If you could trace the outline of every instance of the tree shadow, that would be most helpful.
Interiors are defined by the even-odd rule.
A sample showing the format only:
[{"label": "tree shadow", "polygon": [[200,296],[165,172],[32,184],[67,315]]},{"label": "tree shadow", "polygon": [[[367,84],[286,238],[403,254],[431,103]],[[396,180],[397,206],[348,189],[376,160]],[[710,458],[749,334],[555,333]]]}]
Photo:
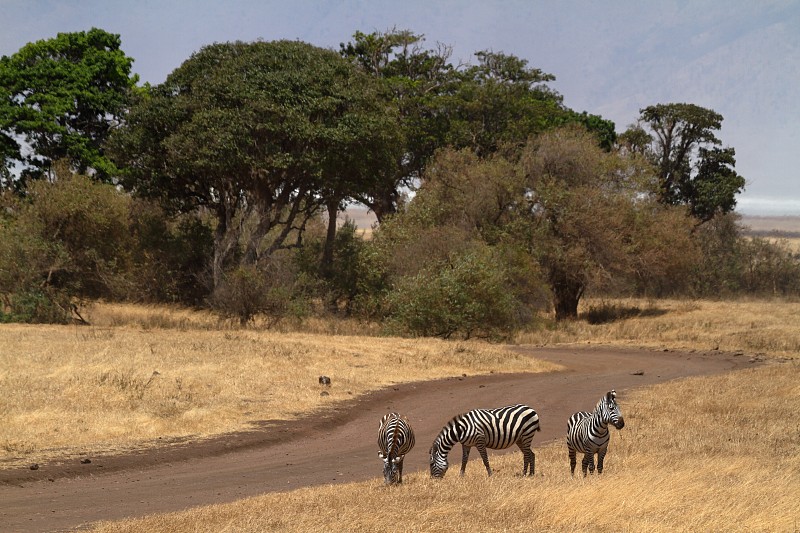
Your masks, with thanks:
[{"label": "tree shadow", "polygon": [[625,319],[641,317],[655,317],[665,315],[668,311],[665,309],[651,307],[643,309],[637,306],[630,306],[604,303],[598,306],[592,306],[585,312],[580,314],[580,318],[586,320],[589,324],[596,325],[603,324]]}]

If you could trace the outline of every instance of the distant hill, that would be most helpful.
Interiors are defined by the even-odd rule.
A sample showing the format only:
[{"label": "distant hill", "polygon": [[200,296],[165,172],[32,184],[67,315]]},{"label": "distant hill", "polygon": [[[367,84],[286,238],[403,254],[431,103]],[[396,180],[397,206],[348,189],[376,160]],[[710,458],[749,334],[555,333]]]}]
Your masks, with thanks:
[{"label": "distant hill", "polygon": [[[800,216],[765,216],[741,215],[741,223],[745,228],[745,235],[791,238],[800,238]],[[361,232],[370,235],[373,226],[376,222],[376,218],[373,213],[362,206],[350,206],[339,216],[340,224],[347,218],[353,221]]]},{"label": "distant hill", "polygon": [[800,238],[800,216],[762,216],[742,215],[741,224],[746,228],[745,233],[752,236],[762,236],[792,238]]}]

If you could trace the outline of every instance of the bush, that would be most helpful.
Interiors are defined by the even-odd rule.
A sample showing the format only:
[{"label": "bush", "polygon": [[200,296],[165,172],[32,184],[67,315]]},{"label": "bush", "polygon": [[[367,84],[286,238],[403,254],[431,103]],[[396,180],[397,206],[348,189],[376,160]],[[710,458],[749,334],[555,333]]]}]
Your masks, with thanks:
[{"label": "bush", "polygon": [[209,301],[213,309],[228,317],[237,318],[242,325],[249,323],[258,315],[267,315],[273,324],[284,318],[303,319],[311,312],[312,304],[303,286],[307,281],[302,273],[298,274],[294,269],[292,254],[284,250],[285,253],[276,253],[271,256],[268,264],[259,267],[250,265],[238,267],[226,273],[222,282],[214,291]]},{"label": "bush", "polygon": [[141,301],[179,303],[194,305],[202,304],[210,294],[209,282],[205,282],[213,250],[213,236],[211,228],[197,216],[185,215],[171,218],[154,204],[139,200],[134,203],[131,215],[131,230],[136,239],[136,246],[134,254],[134,264],[130,273],[131,291],[126,298]]},{"label": "bush", "polygon": [[800,292],[800,255],[793,253],[785,242],[771,242],[761,238],[750,238],[742,236],[736,215],[727,215],[717,217],[702,226],[696,234],[702,251],[702,258],[695,273],[693,287],[695,296],[709,296],[722,297],[734,295],[773,296],[797,296]]},{"label": "bush", "polygon": [[506,270],[488,248],[478,248],[453,259],[439,268],[428,268],[415,275],[401,278],[396,288],[388,294],[389,328],[399,332],[419,336],[436,336],[448,338],[460,333],[465,339],[475,336],[495,339],[505,337],[514,331],[518,325],[518,311],[521,304],[511,288]]}]

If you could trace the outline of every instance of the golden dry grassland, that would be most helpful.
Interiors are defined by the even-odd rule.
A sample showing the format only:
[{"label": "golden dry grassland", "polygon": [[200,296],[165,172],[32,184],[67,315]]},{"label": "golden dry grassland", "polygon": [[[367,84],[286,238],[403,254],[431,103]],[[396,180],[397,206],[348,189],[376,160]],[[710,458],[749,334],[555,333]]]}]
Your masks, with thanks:
[{"label": "golden dry grassland", "polygon": [[[343,400],[396,383],[493,372],[548,371],[556,366],[511,353],[500,346],[479,342],[460,343],[429,339],[406,339],[226,328],[211,329],[216,320],[211,315],[183,310],[150,309],[133,306],[100,306],[87,315],[95,326],[0,325],[0,469],[77,454],[126,450],[188,436],[196,438],[245,429],[254,421],[290,419],[311,411],[328,408]],[[318,379],[323,374],[333,381],[323,397]],[[153,324],[179,326],[166,329]]]},{"label": "golden dry grassland", "polygon": [[407,474],[401,487],[384,487],[382,479],[342,485],[331,485],[263,495],[239,501],[139,519],[98,524],[93,531],[100,533],[155,531],[170,533],[209,531],[242,532],[290,531],[317,532],[342,531],[352,532],[537,531],[560,532],[592,531],[611,532],[686,532],[709,531],[786,532],[800,530],[800,418],[800,364],[796,360],[723,375],[680,380],[621,395],[619,399],[627,423],[622,431],[613,431],[603,476],[570,477],[566,449],[562,442],[534,449],[537,454],[537,473],[533,479],[520,477],[520,453],[492,457],[495,474],[490,478],[475,460],[463,478],[452,472],[442,480],[433,480],[425,473]]},{"label": "golden dry grassland", "polygon": [[741,300],[729,301],[616,299],[610,300],[588,300],[583,302],[580,312],[585,313],[593,309],[610,309],[608,315],[618,315],[618,319],[594,325],[582,320],[562,323],[555,327],[518,334],[516,341],[523,344],[549,345],[571,343],[602,344],[663,349],[740,352],[759,354],[774,358],[800,358],[800,301],[770,300]]},{"label": "golden dry grassland", "polygon": [[[402,487],[384,488],[381,478],[354,484],[309,488],[177,513],[101,525],[98,531],[373,531],[391,524],[390,531],[482,530],[487,531],[635,531],[799,531],[800,456],[800,303],[787,301],[588,300],[581,311],[604,308],[613,320],[595,325],[580,320],[518,335],[517,342],[535,344],[591,343],[707,351],[714,349],[764,354],[768,365],[726,375],[683,380],[621,395],[627,427],[614,434],[603,477],[571,478],[563,443],[537,448],[537,478],[521,479],[519,453],[491,459],[497,475],[488,480],[482,468],[473,465],[463,479],[453,472],[437,483],[423,474],[408,474]],[[100,304],[87,315],[93,327],[0,325],[0,468],[24,464],[30,456],[62,457],[67,454],[140,447],[159,437],[200,436],[247,428],[251,421],[293,417],[392,383],[495,371],[538,371],[548,369],[497,346],[483,343],[375,337],[372,327],[359,323],[310,321],[299,331],[290,323],[269,331],[219,322],[213,315],[185,310]],[[330,396],[321,397],[317,377],[323,373],[333,378]]]}]

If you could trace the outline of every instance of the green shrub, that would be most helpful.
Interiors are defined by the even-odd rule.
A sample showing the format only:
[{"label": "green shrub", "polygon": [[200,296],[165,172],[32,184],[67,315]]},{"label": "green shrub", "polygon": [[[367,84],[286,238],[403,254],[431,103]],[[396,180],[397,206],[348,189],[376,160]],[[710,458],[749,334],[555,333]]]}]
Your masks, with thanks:
[{"label": "green shrub", "polygon": [[393,291],[388,295],[389,327],[398,332],[414,335],[449,338],[457,334],[467,338],[475,336],[489,338],[501,338],[513,332],[518,325],[517,313],[521,303],[511,288],[506,270],[488,248],[478,248],[452,259],[438,268],[427,268],[414,275],[401,278]]}]

